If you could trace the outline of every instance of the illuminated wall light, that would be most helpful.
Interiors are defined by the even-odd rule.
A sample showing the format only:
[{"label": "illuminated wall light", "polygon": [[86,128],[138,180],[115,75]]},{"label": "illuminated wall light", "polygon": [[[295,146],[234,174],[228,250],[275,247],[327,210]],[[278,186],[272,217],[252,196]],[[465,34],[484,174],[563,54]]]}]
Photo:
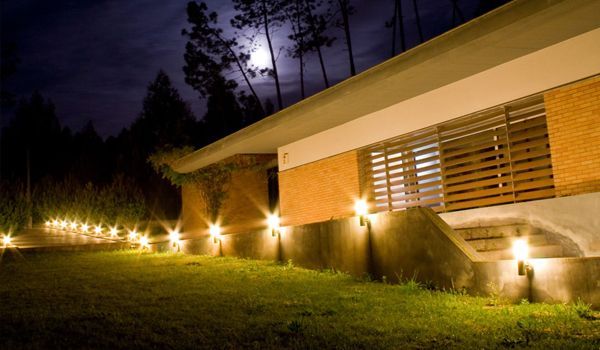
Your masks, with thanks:
[{"label": "illuminated wall light", "polygon": [[526,261],[528,257],[529,253],[529,249],[528,245],[526,241],[522,239],[519,239],[513,242],[513,254],[518,265],[518,275],[526,275],[526,273],[532,270],[532,266]]},{"label": "illuminated wall light", "polygon": [[213,239],[213,241],[215,244],[219,242],[220,240],[221,233],[221,229],[219,225],[213,224],[214,225],[210,225],[209,231],[210,235]]},{"label": "illuminated wall light", "polygon": [[355,208],[354,206],[355,213],[360,219],[360,226],[364,226],[368,224],[369,220],[367,216],[368,212],[368,206],[366,201],[361,199],[355,202]]},{"label": "illuminated wall light", "polygon": [[48,220],[49,221],[46,221],[44,225],[45,225],[46,228],[48,228],[52,226],[52,222]]},{"label": "illuminated wall light", "polygon": [[140,248],[143,249],[149,248],[149,241],[148,237],[144,235],[145,236],[141,236],[139,240]]},{"label": "illuminated wall light", "polygon": [[118,235],[118,229],[116,227],[112,227],[109,232],[111,237],[116,238]]},{"label": "illuminated wall light", "polygon": [[82,224],[80,227],[81,234],[82,233],[88,233],[89,227],[90,226],[86,224]]},{"label": "illuminated wall light", "polygon": [[176,229],[169,231],[169,238],[171,246],[177,250],[178,252],[180,249],[180,234],[178,230]]},{"label": "illuminated wall light", "polygon": [[96,225],[94,229],[94,233],[97,235],[101,235],[102,233],[102,226],[100,225]]},{"label": "illuminated wall light", "polygon": [[74,220],[72,223],[71,221],[70,227],[72,231],[76,231],[76,230],[78,226],[78,225]]},{"label": "illuminated wall light", "polygon": [[61,224],[59,220],[58,219],[54,219],[52,222],[52,227],[57,228],[59,228]]},{"label": "illuminated wall light", "polygon": [[62,220],[60,224],[60,228],[64,230],[65,229],[67,228],[68,222],[66,220]]},{"label": "illuminated wall light", "polygon": [[8,247],[12,243],[12,239],[10,235],[8,234],[4,234],[3,241],[3,243],[4,247]]},{"label": "illuminated wall light", "polygon": [[131,231],[130,230],[129,237],[128,235],[130,241],[134,241],[137,240],[138,236],[138,234],[136,230],[135,229]]},{"label": "illuminated wall light", "polygon": [[273,237],[276,237],[280,232],[280,217],[274,214],[270,214],[267,220],[269,228],[271,231]]}]

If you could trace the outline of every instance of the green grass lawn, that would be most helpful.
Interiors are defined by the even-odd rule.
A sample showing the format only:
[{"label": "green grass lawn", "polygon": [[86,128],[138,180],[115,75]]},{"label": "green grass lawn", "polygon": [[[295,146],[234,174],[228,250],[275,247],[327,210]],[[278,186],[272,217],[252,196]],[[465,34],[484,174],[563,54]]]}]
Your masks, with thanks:
[{"label": "green grass lawn", "polygon": [[584,306],[532,304],[488,306],[490,298],[478,298],[457,294],[424,290],[414,283],[395,285],[363,281],[344,274],[314,271],[270,262],[173,254],[142,254],[132,251],[115,252],[25,255],[23,259],[5,259],[0,266],[0,347],[5,348],[236,348],[344,348],[348,349],[407,348],[511,348],[530,347],[547,349],[580,348],[598,349],[600,345],[600,323]]}]

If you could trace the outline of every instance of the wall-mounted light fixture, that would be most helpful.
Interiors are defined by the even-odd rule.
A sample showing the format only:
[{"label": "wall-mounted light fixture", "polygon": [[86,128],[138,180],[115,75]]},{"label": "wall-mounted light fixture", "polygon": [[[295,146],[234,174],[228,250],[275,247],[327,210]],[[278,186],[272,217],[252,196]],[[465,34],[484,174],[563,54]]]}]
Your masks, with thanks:
[{"label": "wall-mounted light fixture", "polygon": [[6,247],[10,246],[12,242],[12,238],[11,238],[10,234],[4,234],[3,240],[3,244],[5,248]]},{"label": "wall-mounted light fixture", "polygon": [[44,225],[46,228],[50,228],[52,224],[52,222],[48,220],[49,221],[46,221]]},{"label": "wall-mounted light fixture", "polygon": [[274,214],[270,214],[267,220],[269,228],[271,231],[273,237],[276,237],[280,232],[280,219],[278,215]]},{"label": "wall-mounted light fixture", "polygon": [[355,208],[354,206],[355,213],[360,219],[360,226],[365,226],[369,221],[367,214],[368,214],[368,206],[366,201],[361,199],[360,199],[355,202]]},{"label": "wall-mounted light fixture", "polygon": [[135,241],[137,239],[138,235],[137,231],[134,229],[129,232],[129,236],[128,236],[130,241]]},{"label": "wall-mounted light fixture", "polygon": [[110,229],[109,233],[112,238],[116,238],[118,235],[118,230],[116,226]]},{"label": "wall-mounted light fixture", "polygon": [[526,275],[527,271],[531,269],[531,266],[528,264],[527,259],[529,254],[529,250],[528,245],[526,241],[522,239],[519,239],[513,242],[513,254],[518,265],[518,275],[522,276]]},{"label": "wall-mounted light fixture", "polygon": [[214,245],[215,244],[219,243],[221,234],[221,229],[219,225],[213,224],[214,225],[210,225],[209,232],[213,240]]},{"label": "wall-mounted light fixture", "polygon": [[102,226],[100,225],[96,225],[94,229],[94,233],[97,235],[101,235],[102,233]]},{"label": "wall-mounted light fixture", "polygon": [[178,252],[180,249],[180,234],[178,230],[176,229],[169,231],[169,238],[171,246],[177,250]]},{"label": "wall-mounted light fixture", "polygon": [[144,249],[149,248],[149,241],[148,236],[144,235],[145,236],[141,236],[139,240],[140,248],[140,249]]},{"label": "wall-mounted light fixture", "polygon": [[76,230],[78,226],[78,225],[74,220],[72,223],[71,221],[70,227],[72,231],[76,231]]},{"label": "wall-mounted light fixture", "polygon": [[85,224],[85,223],[81,225],[80,228],[81,233],[88,233],[89,227],[90,226],[89,225]]}]

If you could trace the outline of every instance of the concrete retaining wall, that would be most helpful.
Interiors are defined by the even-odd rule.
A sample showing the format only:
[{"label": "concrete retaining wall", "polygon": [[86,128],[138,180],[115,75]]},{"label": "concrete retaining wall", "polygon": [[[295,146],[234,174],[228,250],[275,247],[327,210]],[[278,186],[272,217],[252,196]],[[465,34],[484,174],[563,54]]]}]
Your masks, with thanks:
[{"label": "concrete retaining wall", "polygon": [[[369,226],[360,226],[358,217],[353,217],[285,228],[279,236],[273,237],[269,229],[224,236],[216,245],[209,236],[185,240],[182,245],[182,252],[193,254],[203,254],[286,261],[291,260],[297,265],[314,269],[334,269],[359,276],[369,274],[377,278],[385,276],[388,281],[415,278],[422,283],[432,283],[441,288],[467,289],[471,294],[488,295],[492,290],[492,282],[504,297],[517,301],[526,297],[532,301],[565,302],[581,298],[596,307],[600,307],[600,258],[533,259],[534,277],[518,276],[516,262],[512,260],[489,262],[480,261],[478,253],[430,209],[418,208],[404,211],[370,215]],[[170,249],[167,243],[158,243],[153,249],[162,251]]]}]

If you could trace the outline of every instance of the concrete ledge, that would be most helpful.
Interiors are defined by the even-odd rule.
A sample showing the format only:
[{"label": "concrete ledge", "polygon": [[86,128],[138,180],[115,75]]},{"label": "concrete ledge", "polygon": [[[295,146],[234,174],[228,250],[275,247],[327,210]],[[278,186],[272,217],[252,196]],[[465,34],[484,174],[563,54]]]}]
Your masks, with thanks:
[{"label": "concrete ledge", "polygon": [[[600,308],[600,258],[531,259],[535,274],[530,278],[518,275],[515,260],[496,261],[481,261],[477,253],[468,243],[437,215],[428,208],[416,208],[410,210],[369,215],[370,225],[360,226],[358,217],[353,217],[285,228],[279,236],[273,237],[268,229],[238,234],[224,235],[216,245],[208,235],[182,241],[181,250],[185,253],[285,261],[292,260],[296,265],[313,269],[333,269],[359,276],[367,274],[393,282],[413,278],[420,282],[446,289],[465,289],[473,295],[488,295],[496,287],[501,296],[513,301],[524,299],[548,302],[566,302],[580,299]],[[152,245],[154,251],[168,251],[173,249],[167,241]]]}]

